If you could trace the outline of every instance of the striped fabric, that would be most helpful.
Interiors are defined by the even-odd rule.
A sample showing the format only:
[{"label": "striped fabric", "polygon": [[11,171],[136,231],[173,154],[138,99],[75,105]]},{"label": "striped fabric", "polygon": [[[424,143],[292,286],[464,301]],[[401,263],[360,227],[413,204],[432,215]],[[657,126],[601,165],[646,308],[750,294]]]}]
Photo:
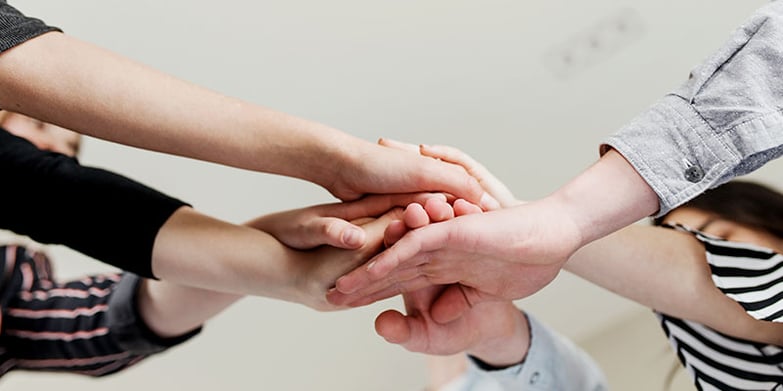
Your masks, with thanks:
[{"label": "striped fabric", "polygon": [[130,353],[120,347],[110,334],[110,327],[107,314],[109,300],[122,275],[112,274],[90,277],[58,285],[52,280],[49,260],[42,254],[29,251],[22,247],[3,245],[0,249],[0,269],[3,273],[0,285],[0,306],[2,310],[2,331],[0,335],[0,376],[14,369],[53,371],[64,371],[93,376],[107,375],[132,365],[145,356]]},{"label": "striped fabric", "polygon": [[[663,329],[679,359],[691,376],[698,390],[783,390],[783,348],[735,338],[717,332],[698,323],[680,319],[657,313]],[[690,232],[705,245],[707,258],[715,285],[729,297],[736,301],[755,319],[779,322],[783,320],[783,256],[768,249],[750,244],[731,242],[705,235],[680,226],[671,227]]]}]

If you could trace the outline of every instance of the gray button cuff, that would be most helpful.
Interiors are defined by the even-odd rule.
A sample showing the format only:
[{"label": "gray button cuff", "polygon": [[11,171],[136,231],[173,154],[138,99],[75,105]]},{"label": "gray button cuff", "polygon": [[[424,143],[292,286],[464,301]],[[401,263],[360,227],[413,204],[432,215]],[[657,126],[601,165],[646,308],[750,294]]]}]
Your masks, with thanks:
[{"label": "gray button cuff", "polygon": [[733,145],[728,144],[710,127],[701,118],[688,102],[679,96],[668,95],[636,118],[629,124],[605,142],[624,156],[656,193],[659,198],[660,207],[658,215],[662,215],[710,188],[715,186],[739,163],[740,159]]}]

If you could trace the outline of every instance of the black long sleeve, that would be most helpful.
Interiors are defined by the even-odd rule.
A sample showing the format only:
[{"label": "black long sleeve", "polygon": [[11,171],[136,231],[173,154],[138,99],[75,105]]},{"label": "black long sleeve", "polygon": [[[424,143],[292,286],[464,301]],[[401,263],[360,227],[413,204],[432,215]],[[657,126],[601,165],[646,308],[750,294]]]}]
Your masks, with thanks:
[{"label": "black long sleeve", "polygon": [[101,261],[145,277],[152,277],[151,256],[155,238],[160,228],[177,209],[187,204],[127,178],[104,170],[81,166],[77,160],[58,153],[42,151],[24,139],[0,129],[0,203],[5,206],[0,216],[0,227],[28,236],[39,242],[64,245]]}]

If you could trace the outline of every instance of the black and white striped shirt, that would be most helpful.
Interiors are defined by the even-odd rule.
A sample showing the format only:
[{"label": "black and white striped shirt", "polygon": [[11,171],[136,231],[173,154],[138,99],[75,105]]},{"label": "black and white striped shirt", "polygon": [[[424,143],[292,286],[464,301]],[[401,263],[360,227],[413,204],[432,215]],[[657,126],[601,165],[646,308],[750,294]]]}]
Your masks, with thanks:
[{"label": "black and white striped shirt", "polygon": [[[698,323],[657,313],[663,329],[679,359],[691,376],[698,390],[783,390],[783,347],[754,342],[727,336]],[[705,245],[707,260],[711,270],[713,282],[726,295],[736,301],[755,319],[777,322],[783,321],[783,256],[768,249],[750,244],[733,242],[709,236],[678,226],[674,228],[690,232]]]}]

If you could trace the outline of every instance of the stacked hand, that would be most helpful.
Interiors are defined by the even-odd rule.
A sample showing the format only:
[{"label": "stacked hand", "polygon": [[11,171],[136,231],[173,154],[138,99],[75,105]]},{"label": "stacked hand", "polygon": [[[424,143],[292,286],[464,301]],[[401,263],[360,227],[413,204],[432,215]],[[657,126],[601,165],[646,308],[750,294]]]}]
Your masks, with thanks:
[{"label": "stacked hand", "polygon": [[[462,352],[467,352],[494,366],[506,366],[518,363],[525,357],[530,341],[529,329],[526,317],[509,301],[487,301],[468,308],[457,318],[444,323],[434,320],[435,303],[461,305],[465,303],[463,296],[450,294],[459,292],[459,285],[431,285],[420,289],[403,294],[407,315],[391,310],[381,313],[376,320],[376,331],[389,342],[398,344],[411,351],[439,355],[446,355]],[[454,214],[452,207],[443,200],[433,199],[426,202],[424,208],[419,204],[412,204],[407,207],[403,215],[403,219],[391,223],[386,230],[384,241],[387,245],[393,244],[409,230],[424,226],[431,222],[451,218]]]},{"label": "stacked hand", "polygon": [[362,264],[383,249],[383,235],[387,226],[393,221],[401,218],[402,210],[399,206],[433,199],[445,202],[446,197],[441,194],[420,193],[382,196],[369,196],[357,201],[320,205],[266,215],[248,222],[244,225],[266,232],[290,248],[280,260],[284,272],[280,274],[282,293],[275,296],[290,301],[298,302],[318,310],[334,310],[340,307],[326,302],[326,290],[333,287],[337,278]]},{"label": "stacked hand", "polygon": [[[482,213],[478,206],[463,200],[455,200],[452,207],[442,201],[432,200],[423,207],[434,224],[420,225],[414,222],[407,227],[416,228],[402,236],[391,247],[372,259],[367,266],[360,267],[337,281],[337,289],[330,292],[328,298],[334,304],[355,306],[368,304],[388,297],[434,285],[456,284],[444,291],[441,298],[434,303],[434,315],[438,321],[447,322],[458,317],[465,308],[487,300],[514,299],[530,295],[549,283],[558,273],[562,265],[581,243],[579,231],[566,208],[558,208],[559,198],[550,198],[525,204],[515,200],[510,191],[483,167],[463,153],[453,148],[423,146],[418,149],[422,154],[460,165],[477,178],[484,188],[506,208]],[[411,148],[405,144],[393,143],[392,147]]]}]

